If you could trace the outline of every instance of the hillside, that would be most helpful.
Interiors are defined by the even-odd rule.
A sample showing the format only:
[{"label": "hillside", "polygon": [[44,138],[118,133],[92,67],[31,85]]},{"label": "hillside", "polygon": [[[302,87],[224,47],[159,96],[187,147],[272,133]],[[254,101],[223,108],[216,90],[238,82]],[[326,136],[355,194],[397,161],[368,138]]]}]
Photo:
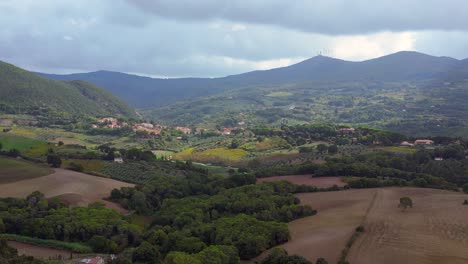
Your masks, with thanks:
[{"label": "hillside", "polygon": [[67,82],[51,80],[42,77],[4,62],[0,62],[0,111],[8,113],[45,114],[53,113],[61,115],[79,115],[100,116],[109,115],[135,117],[135,112],[121,100],[107,91],[94,85],[84,81],[73,81]]},{"label": "hillside", "polygon": [[123,99],[128,103],[139,108],[162,106],[183,100],[203,97],[218,94],[222,92],[255,86],[265,86],[274,87],[289,84],[296,84],[305,82],[366,81],[410,81],[430,79],[435,77],[457,64],[457,60],[446,57],[437,57],[415,52],[400,52],[375,59],[359,62],[346,61],[323,56],[318,56],[290,66],[269,70],[251,72],[219,78],[195,78],[159,79],[106,71],[101,71],[66,75],[40,74],[45,77],[58,80],[84,80],[105,88]]},{"label": "hillside", "polygon": [[217,125],[232,126],[241,121],[253,124],[269,124],[278,125],[282,123],[329,122],[368,125],[414,134],[440,134],[458,136],[468,133],[468,127],[466,87],[468,87],[468,60],[458,60],[446,57],[437,57],[415,52],[399,52],[378,58],[359,62],[346,61],[323,56],[317,56],[299,63],[286,67],[262,71],[258,71],[218,78],[155,79],[118,73],[104,72],[61,76],[57,75],[47,77],[70,80],[78,78],[94,82],[105,87],[136,107],[146,108],[140,111],[146,118],[167,124],[180,125],[196,125],[211,128]]}]

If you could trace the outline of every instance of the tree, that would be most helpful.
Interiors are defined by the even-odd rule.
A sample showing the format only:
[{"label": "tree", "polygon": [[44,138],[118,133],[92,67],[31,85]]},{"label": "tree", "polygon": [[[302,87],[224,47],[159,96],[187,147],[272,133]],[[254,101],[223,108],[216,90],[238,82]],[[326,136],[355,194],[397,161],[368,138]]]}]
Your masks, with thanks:
[{"label": "tree", "polygon": [[398,206],[399,208],[403,208],[403,210],[405,210],[409,207],[411,208],[413,207],[413,203],[411,198],[409,197],[401,197],[400,200],[400,202]]},{"label": "tree", "polygon": [[111,240],[108,239],[102,236],[96,235],[90,239],[87,243],[93,250],[94,252],[107,253],[115,253],[115,252],[117,248],[117,244]]},{"label": "tree", "polygon": [[156,263],[160,263],[161,261],[161,256],[159,251],[158,248],[145,241],[133,252],[132,256],[132,260],[135,262]]},{"label": "tree", "polygon": [[328,264],[328,260],[327,262],[324,258],[318,258],[316,262],[316,264]]},{"label": "tree", "polygon": [[319,144],[318,146],[317,144],[317,149],[320,154],[321,154],[325,153],[328,149],[328,147],[324,144]]},{"label": "tree", "polygon": [[59,168],[61,166],[62,162],[61,158],[57,155],[53,154],[49,154],[48,156],[47,154],[47,163],[52,165],[52,167],[57,168]]},{"label": "tree", "polygon": [[17,149],[13,149],[15,148],[11,149],[7,152],[7,155],[11,157],[15,157],[15,158],[19,156],[20,154],[19,150]]},{"label": "tree", "polygon": [[338,152],[338,148],[337,145],[332,145],[328,147],[328,153],[331,154],[335,154]]},{"label": "tree", "polygon": [[0,143],[0,152],[2,150],[3,146],[1,142]]},{"label": "tree", "polygon": [[235,149],[239,147],[240,145],[240,144],[239,140],[235,139],[233,139],[230,146],[231,149]]},{"label": "tree", "polygon": [[468,194],[468,183],[467,183],[465,184],[464,184],[462,188],[463,188],[463,192]]}]

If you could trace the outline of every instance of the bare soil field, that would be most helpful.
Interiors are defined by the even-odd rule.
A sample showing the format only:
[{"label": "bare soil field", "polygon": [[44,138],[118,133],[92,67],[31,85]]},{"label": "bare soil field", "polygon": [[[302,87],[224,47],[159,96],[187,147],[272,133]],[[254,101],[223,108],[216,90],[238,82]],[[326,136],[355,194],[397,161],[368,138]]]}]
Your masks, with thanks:
[{"label": "bare soil field", "polygon": [[258,178],[256,183],[285,180],[295,184],[301,185],[301,184],[313,186],[320,188],[326,188],[331,187],[334,185],[341,187],[347,185],[341,179],[341,177],[313,177],[309,174],[310,175],[295,175],[279,176],[275,176],[263,178]]},{"label": "bare soil field", "polygon": [[52,249],[52,248],[45,247],[28,244],[14,241],[8,241],[8,245],[12,247],[17,249],[19,255],[23,255],[32,256],[36,258],[45,259],[57,259],[59,255],[63,257],[62,258],[68,259],[70,256],[70,252],[65,250]]},{"label": "bare soil field", "polygon": [[[331,263],[337,262],[343,249],[357,226],[362,224],[365,230],[353,245],[347,259],[353,264],[388,264],[393,263],[406,264],[455,264],[468,263],[468,206],[461,203],[468,198],[466,194],[434,189],[410,188],[379,188],[329,192],[297,194],[303,204],[307,204],[318,210],[317,215],[296,220],[289,223],[289,227],[291,234],[291,240],[281,246],[291,254],[301,255],[314,262],[318,257],[324,257]],[[408,195],[413,201],[414,206],[405,210],[398,208],[399,198]],[[258,260],[268,253],[264,253]]]},{"label": "bare soil field", "polygon": [[111,179],[93,176],[82,173],[61,169],[55,169],[55,172],[49,175],[36,178],[23,180],[12,183],[0,184],[0,197],[25,197],[35,191],[39,191],[45,194],[46,197],[52,197],[59,196],[63,198],[65,202],[71,205],[86,205],[91,202],[102,201],[109,207],[124,212],[126,211],[119,206],[110,202],[101,199],[109,196],[112,189],[117,188],[134,186],[135,185]]},{"label": "bare soil field", "polygon": [[[360,190],[352,190],[333,192],[307,193],[297,195],[301,200],[301,204],[307,204],[318,211],[317,215],[296,220],[289,223],[289,228],[291,235],[291,240],[281,246],[291,254],[301,255],[314,262],[320,257],[327,259],[329,263],[336,263],[340,256],[342,250],[357,226],[363,222],[366,214],[378,189],[362,189]],[[264,253],[258,258],[261,258],[268,253]]]},{"label": "bare soil field", "polygon": [[[394,263],[409,264],[457,264],[468,263],[468,206],[462,205],[463,199],[468,199],[468,195],[441,190],[410,188],[387,188],[378,190],[374,203],[364,223],[365,231],[356,241],[351,249],[348,259],[352,264],[369,264],[373,263],[386,264]],[[401,196],[409,196],[413,201],[413,207],[404,211],[396,207]]]}]

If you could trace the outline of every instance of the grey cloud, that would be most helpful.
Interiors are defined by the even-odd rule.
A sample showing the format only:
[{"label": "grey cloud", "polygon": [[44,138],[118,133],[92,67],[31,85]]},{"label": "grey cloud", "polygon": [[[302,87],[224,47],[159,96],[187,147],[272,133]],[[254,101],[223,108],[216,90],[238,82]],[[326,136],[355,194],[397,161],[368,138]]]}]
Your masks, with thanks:
[{"label": "grey cloud", "polygon": [[137,6],[146,12],[150,12],[158,16],[180,20],[193,20],[204,21],[212,19],[221,19],[249,23],[257,23],[287,27],[303,31],[330,35],[343,34],[359,34],[383,31],[430,30],[468,30],[468,18],[465,14],[468,7],[468,2],[464,0],[438,0],[434,1],[418,0],[405,1],[401,0],[356,0],[352,1],[344,0],[297,0],[293,1],[275,0],[207,0],[203,1],[189,0],[180,0],[176,1],[170,0],[126,0],[131,4]]}]

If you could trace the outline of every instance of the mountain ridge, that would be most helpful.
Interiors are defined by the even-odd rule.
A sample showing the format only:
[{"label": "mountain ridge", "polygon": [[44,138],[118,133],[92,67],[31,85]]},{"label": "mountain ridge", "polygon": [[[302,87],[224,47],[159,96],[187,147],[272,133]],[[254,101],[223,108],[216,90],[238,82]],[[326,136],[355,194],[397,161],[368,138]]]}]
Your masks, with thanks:
[{"label": "mountain ridge", "polygon": [[155,78],[102,70],[94,72],[60,75],[37,73],[47,78],[59,80],[72,80],[79,79],[91,82],[108,90],[134,107],[141,108],[164,106],[178,101],[215,95],[226,91],[243,88],[263,86],[278,86],[291,84],[330,81],[372,80],[383,81],[407,81],[437,78],[440,74],[459,64],[460,60],[448,57],[438,57],[412,51],[403,51],[373,59],[354,62],[319,55],[289,66],[274,69],[253,71],[239,74],[216,78],[199,78],[195,77],[177,78]]}]

